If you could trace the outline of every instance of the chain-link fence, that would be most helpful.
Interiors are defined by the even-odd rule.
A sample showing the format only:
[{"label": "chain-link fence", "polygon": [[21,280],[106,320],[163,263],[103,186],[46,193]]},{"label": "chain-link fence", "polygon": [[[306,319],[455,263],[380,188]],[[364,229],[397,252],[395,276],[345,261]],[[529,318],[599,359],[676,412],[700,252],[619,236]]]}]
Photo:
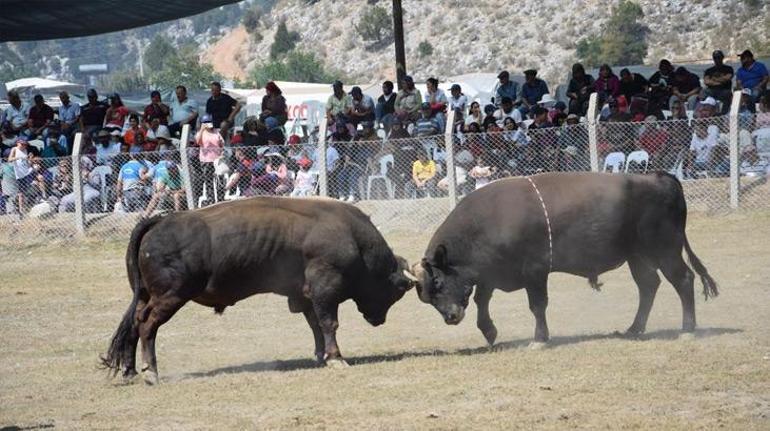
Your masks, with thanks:
[{"label": "chain-link fence", "polygon": [[561,126],[533,123],[489,133],[458,133],[412,137],[406,132],[398,138],[372,137],[365,140],[336,141],[330,137],[317,143],[276,146],[228,146],[203,149],[191,146],[172,151],[127,153],[90,146],[82,156],[45,159],[29,158],[30,177],[17,178],[18,162],[3,161],[0,209],[0,244],[30,244],[60,242],[82,237],[125,240],[138,219],[158,212],[186,210],[253,196],[324,197],[345,201],[362,209],[385,235],[394,232],[430,232],[442,222],[457,200],[492,181],[507,177],[558,171],[596,171],[622,174],[667,171],[681,180],[690,210],[711,213],[728,211],[737,204],[740,209],[770,209],[770,113],[742,115],[690,119],[630,121],[571,122]]}]

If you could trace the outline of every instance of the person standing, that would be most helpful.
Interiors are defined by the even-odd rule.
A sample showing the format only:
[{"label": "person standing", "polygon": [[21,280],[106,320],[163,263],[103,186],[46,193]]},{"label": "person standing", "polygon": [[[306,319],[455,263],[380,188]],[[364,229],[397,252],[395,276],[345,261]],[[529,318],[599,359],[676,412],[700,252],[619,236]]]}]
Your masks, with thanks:
[{"label": "person standing", "polygon": [[184,124],[189,124],[191,129],[189,134],[194,135],[196,123],[198,116],[198,102],[187,97],[187,90],[185,86],[180,85],[175,88],[175,97],[172,101],[170,107],[171,123],[168,128],[172,136],[177,136],[181,131]]}]

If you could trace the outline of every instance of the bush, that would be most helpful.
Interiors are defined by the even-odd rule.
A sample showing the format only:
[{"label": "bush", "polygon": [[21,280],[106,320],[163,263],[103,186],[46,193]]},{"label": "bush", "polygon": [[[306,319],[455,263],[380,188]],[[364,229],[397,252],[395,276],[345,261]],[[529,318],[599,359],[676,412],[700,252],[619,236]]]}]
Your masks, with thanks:
[{"label": "bush", "polygon": [[245,10],[241,22],[248,33],[252,34],[256,32],[261,20],[262,14],[261,8],[253,6]]},{"label": "bush", "polygon": [[380,6],[373,6],[366,11],[362,16],[360,22],[353,26],[364,41],[380,42],[393,38],[393,31],[392,27],[393,23],[390,13],[384,8]]},{"label": "bush", "polygon": [[163,69],[150,74],[149,81],[153,87],[163,90],[172,90],[178,85],[183,85],[191,90],[207,89],[211,81],[217,81],[221,80],[221,76],[215,72],[211,64],[204,63],[200,63],[196,46],[191,45],[180,49],[171,56],[166,59]]},{"label": "bush", "polygon": [[419,57],[423,58],[424,57],[431,56],[433,53],[433,46],[427,41],[422,41],[418,46],[418,51]]},{"label": "bush", "polygon": [[293,31],[289,31],[284,20],[280,22],[276,31],[273,43],[270,48],[270,58],[273,60],[277,59],[284,54],[290,52],[296,45],[296,43],[301,39],[299,33]]},{"label": "bush", "polygon": [[336,79],[335,75],[326,70],[322,62],[316,58],[313,53],[293,50],[280,60],[272,60],[265,64],[256,66],[249,74],[250,83],[260,88],[268,82],[273,80],[303,82],[326,83],[331,82]]},{"label": "bush", "polygon": [[602,27],[602,32],[601,36],[592,35],[579,41],[577,45],[577,56],[587,67],[594,67],[602,63],[621,65],[638,64],[642,63],[647,54],[648,47],[646,37],[649,29],[640,22],[644,15],[642,8],[637,4],[629,0],[621,0],[606,23]]}]

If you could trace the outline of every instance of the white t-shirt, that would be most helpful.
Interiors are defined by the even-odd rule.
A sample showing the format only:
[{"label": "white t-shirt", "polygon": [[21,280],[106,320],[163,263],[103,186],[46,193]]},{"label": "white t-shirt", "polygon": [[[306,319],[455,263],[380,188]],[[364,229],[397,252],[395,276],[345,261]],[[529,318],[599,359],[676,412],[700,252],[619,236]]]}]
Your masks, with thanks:
[{"label": "white t-shirt", "polygon": [[702,138],[698,137],[697,134],[693,133],[692,142],[691,140],[690,150],[695,152],[696,163],[708,163],[712,149],[718,145],[719,129],[715,124],[708,127],[706,137]]},{"label": "white t-shirt", "polygon": [[521,113],[518,109],[514,108],[508,113],[505,113],[501,108],[497,110],[493,114],[497,121],[497,123],[501,128],[504,127],[504,122],[505,118],[512,118],[517,125],[521,123],[523,119]]},{"label": "white t-shirt", "polygon": [[463,95],[457,98],[451,97],[448,99],[450,111],[451,110],[455,111],[458,110],[464,114],[465,113],[468,101],[467,96]]},{"label": "white t-shirt", "polygon": [[296,173],[295,184],[295,189],[302,191],[313,191],[313,177],[309,171],[300,170]]}]

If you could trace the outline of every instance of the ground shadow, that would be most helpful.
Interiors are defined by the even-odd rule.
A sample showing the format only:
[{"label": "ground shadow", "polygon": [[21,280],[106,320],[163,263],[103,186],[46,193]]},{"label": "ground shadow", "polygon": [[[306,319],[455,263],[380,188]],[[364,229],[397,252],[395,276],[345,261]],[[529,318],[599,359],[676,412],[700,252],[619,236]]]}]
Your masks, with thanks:
[{"label": "ground shadow", "polygon": [[[454,356],[459,355],[466,356],[522,348],[529,345],[532,339],[520,339],[497,343],[492,347],[486,346],[449,351],[441,350],[431,350],[353,357],[345,357],[346,361],[353,366],[358,365],[399,361],[409,358],[415,358],[433,356]],[[309,358],[272,361],[263,361],[219,368],[207,371],[183,374],[180,379],[210,377],[222,374],[232,374],[271,371],[291,371],[315,368],[319,367],[315,360]],[[650,332],[639,336],[631,337],[618,333],[559,336],[552,337],[549,343],[550,348],[592,341],[612,339],[627,339],[631,341],[662,340],[677,340],[680,336],[682,331],[671,329]],[[722,335],[740,333],[744,330],[732,328],[700,328],[695,330],[695,338],[698,339]]]}]

